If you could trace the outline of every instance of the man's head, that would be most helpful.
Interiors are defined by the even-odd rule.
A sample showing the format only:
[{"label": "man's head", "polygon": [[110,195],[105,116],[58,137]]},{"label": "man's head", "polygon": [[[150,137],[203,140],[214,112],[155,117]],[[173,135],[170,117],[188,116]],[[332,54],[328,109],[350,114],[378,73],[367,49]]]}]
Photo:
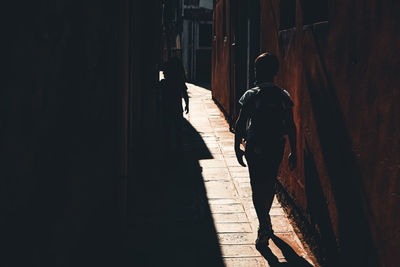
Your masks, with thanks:
[{"label": "man's head", "polygon": [[166,62],[163,69],[164,77],[167,78],[177,78],[178,76],[180,79],[183,74],[184,76],[184,69],[182,63],[182,61],[177,57],[172,57]]},{"label": "man's head", "polygon": [[255,71],[256,81],[261,82],[269,81],[273,81],[274,78],[278,71],[279,67],[279,62],[276,56],[268,52],[262,54],[257,57],[254,64],[255,68]]}]

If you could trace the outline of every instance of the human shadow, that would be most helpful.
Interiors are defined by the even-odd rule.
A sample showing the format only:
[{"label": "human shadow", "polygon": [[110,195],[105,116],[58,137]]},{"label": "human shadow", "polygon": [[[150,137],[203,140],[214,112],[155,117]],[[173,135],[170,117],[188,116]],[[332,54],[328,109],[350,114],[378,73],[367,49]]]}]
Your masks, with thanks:
[{"label": "human shadow", "polygon": [[316,225],[319,230],[318,240],[323,246],[314,248],[316,253],[330,259],[331,266],[336,266],[340,263],[335,262],[338,258],[335,235],[334,237],[332,222],[330,221],[329,210],[326,199],[324,195],[314,156],[309,147],[307,140],[305,140],[304,159],[304,172],[306,193],[309,213],[311,214],[310,218],[312,225]]},{"label": "human shadow", "polygon": [[152,168],[154,177],[149,177],[146,181],[136,185],[135,193],[136,199],[132,202],[136,205],[132,213],[130,238],[131,263],[136,266],[224,266],[217,236],[208,202],[199,159],[212,158],[211,154],[200,135],[188,121],[184,120],[183,125],[183,151],[171,151],[167,156],[163,157],[164,163],[157,166],[154,163],[147,167]]},{"label": "human shadow", "polygon": [[271,238],[275,245],[280,249],[282,253],[285,258],[286,262],[280,262],[277,256],[273,253],[271,249],[267,246],[258,250],[261,254],[268,262],[271,267],[279,266],[296,267],[312,267],[312,265],[302,257],[297,254],[292,247],[276,235],[273,235]]},{"label": "human shadow", "polygon": [[212,159],[213,157],[210,152],[202,137],[201,136],[197,131],[190,123],[190,122],[185,119],[183,121],[183,127],[184,149],[183,153],[198,161],[198,160],[203,159]]}]

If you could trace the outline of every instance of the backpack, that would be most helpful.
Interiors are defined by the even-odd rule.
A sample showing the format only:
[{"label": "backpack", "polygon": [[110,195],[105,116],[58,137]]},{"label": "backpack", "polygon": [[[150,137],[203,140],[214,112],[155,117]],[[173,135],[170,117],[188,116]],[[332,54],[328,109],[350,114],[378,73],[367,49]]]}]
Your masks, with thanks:
[{"label": "backpack", "polygon": [[247,145],[252,145],[264,147],[269,146],[274,143],[282,140],[284,135],[287,134],[287,126],[286,119],[288,110],[293,104],[288,93],[276,86],[270,86],[267,88],[263,88],[257,87],[252,89],[252,96],[248,99],[247,108],[249,109],[249,113],[246,130],[246,139]]}]

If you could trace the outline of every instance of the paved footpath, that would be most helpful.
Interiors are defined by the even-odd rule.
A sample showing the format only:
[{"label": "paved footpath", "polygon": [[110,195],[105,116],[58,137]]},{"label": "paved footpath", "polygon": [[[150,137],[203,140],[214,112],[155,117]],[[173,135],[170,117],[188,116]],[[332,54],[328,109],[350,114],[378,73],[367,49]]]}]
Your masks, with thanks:
[{"label": "paved footpath", "polygon": [[[190,99],[190,113],[184,116],[201,136],[212,155],[211,159],[201,159],[200,163],[208,200],[218,237],[223,259],[226,266],[270,266],[266,260],[255,248],[254,243],[258,226],[255,212],[251,198],[251,192],[247,168],[241,167],[236,160],[234,150],[234,135],[229,131],[229,127],[221,112],[211,98],[211,91],[188,83]],[[275,198],[270,214],[272,219],[273,228],[277,237],[284,241],[283,245],[287,244],[286,251],[291,247],[297,258],[303,260],[302,266],[314,266],[295,233],[279,203]],[[270,240],[269,247],[279,262],[290,262],[287,255],[281,244],[279,248]]]}]

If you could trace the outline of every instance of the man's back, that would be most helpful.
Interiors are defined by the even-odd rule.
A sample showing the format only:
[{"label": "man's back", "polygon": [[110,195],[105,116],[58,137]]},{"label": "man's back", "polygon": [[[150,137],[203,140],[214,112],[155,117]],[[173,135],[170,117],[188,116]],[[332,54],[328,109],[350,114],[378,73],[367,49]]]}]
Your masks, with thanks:
[{"label": "man's back", "polygon": [[187,88],[184,81],[176,79],[176,80],[169,79],[165,79],[160,82],[161,88],[163,106],[164,112],[172,116],[178,115],[182,115],[183,111],[182,106],[182,97],[185,92]]},{"label": "man's back", "polygon": [[[269,212],[271,208],[274,195],[274,187],[279,167],[283,157],[284,151],[284,135],[288,135],[289,140],[292,153],[289,156],[289,167],[293,170],[296,166],[296,128],[293,119],[293,113],[292,109],[293,103],[288,93],[273,84],[274,78],[278,71],[279,62],[275,55],[268,53],[264,53],[257,57],[254,63],[255,67],[256,79],[260,84],[255,88],[248,90],[239,101],[242,106],[236,123],[235,142],[235,154],[240,165],[246,166],[243,159],[245,155],[249,169],[252,192],[252,198],[259,223],[259,227],[256,242],[256,249],[265,249],[268,245],[268,241],[273,235],[273,229]],[[243,139],[247,140],[245,152],[239,147]]]},{"label": "man's back", "polygon": [[246,130],[246,139],[247,145],[264,147],[281,140],[286,132],[286,125],[285,121],[286,117],[287,109],[292,107],[293,103],[288,93],[271,83],[265,83],[246,91],[246,92],[239,101],[247,111],[248,117],[248,122]]}]

